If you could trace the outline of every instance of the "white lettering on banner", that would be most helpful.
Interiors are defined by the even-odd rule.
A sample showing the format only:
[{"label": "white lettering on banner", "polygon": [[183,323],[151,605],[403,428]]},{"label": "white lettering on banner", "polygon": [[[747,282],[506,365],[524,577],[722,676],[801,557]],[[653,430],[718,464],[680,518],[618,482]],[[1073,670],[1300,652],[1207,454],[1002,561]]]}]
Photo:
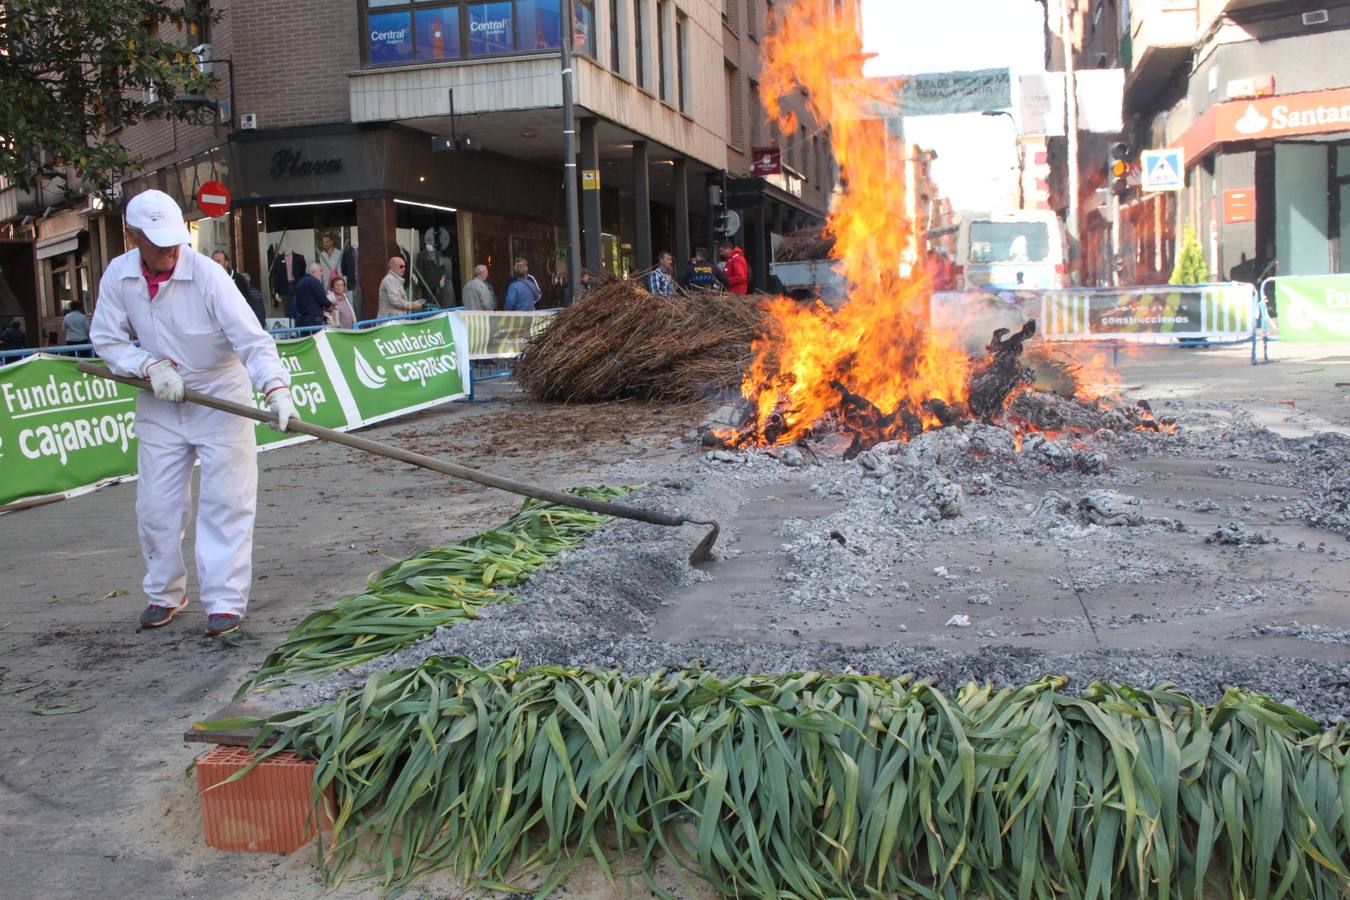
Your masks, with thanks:
[{"label": "white lettering on banner", "polygon": [[1103,324],[1114,325],[1160,324],[1188,324],[1192,319],[1188,316],[1123,316],[1121,317],[1104,317],[1100,320]]},{"label": "white lettering on banner", "polygon": [[1325,300],[1326,306],[1330,309],[1345,309],[1350,308],[1350,290],[1339,290],[1332,288],[1327,288],[1325,294]]},{"label": "white lettering on banner", "polygon": [[446,345],[446,335],[442,332],[426,332],[415,334],[405,334],[393,340],[374,339],[374,344],[384,358],[390,358],[411,353],[435,349]]},{"label": "white lettering on banner", "polygon": [[135,439],[134,412],[127,412],[65,421],[19,431],[19,447],[24,456],[32,460],[56,456],[63,466],[68,464],[69,453],[116,444],[121,452],[127,452],[130,440]]},{"label": "white lettering on banner", "polygon": [[1291,110],[1287,104],[1281,104],[1274,107],[1271,113],[1273,128],[1278,129],[1286,129],[1303,128],[1345,122],[1350,122],[1350,105],[1337,107],[1320,105],[1313,108],[1302,110]]},{"label": "white lettering on banner", "polygon": [[[307,409],[310,416],[314,415],[320,406],[328,401],[325,391],[321,383],[314,381],[294,382],[290,385],[289,391],[293,402],[298,409]],[[262,395],[255,393],[255,404],[260,411],[267,412],[271,411]],[[258,427],[263,427],[265,423],[257,422]]]},{"label": "white lettering on banner", "polygon": [[[54,374],[49,376],[47,382],[27,387],[18,387],[6,381],[2,387],[7,410],[12,414],[18,411],[27,412],[48,409],[52,412],[62,411],[60,407],[117,398],[118,385],[114,382],[99,378],[86,378],[71,382],[59,382]],[[131,398],[126,398],[126,402],[133,402]]]},{"label": "white lettering on banner", "polygon": [[396,364],[394,368],[394,374],[400,381],[407,382],[418,381],[424,388],[428,379],[456,372],[458,368],[454,354],[443,354],[439,356],[428,357],[414,361]]},{"label": "white lettering on banner", "polygon": [[299,357],[285,355],[281,355],[280,358],[283,365],[290,375],[296,375],[304,373],[303,362]]},{"label": "white lettering on banner", "polygon": [[370,40],[375,43],[392,42],[404,42],[407,38],[408,28],[385,31],[372,31],[370,34]]},{"label": "white lettering on banner", "polygon": [[510,19],[508,18],[481,21],[470,21],[470,31],[474,33],[487,32],[498,34],[504,32],[509,27]]}]

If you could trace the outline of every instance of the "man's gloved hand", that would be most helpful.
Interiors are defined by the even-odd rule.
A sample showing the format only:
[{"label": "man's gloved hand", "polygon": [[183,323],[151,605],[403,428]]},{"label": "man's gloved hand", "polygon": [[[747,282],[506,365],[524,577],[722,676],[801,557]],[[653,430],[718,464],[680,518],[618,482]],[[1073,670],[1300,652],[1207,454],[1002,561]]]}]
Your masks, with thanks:
[{"label": "man's gloved hand", "polygon": [[274,388],[265,396],[269,408],[277,417],[276,429],[282,432],[287,432],[291,421],[301,421],[291,397],[289,387],[283,386]]},{"label": "man's gloved hand", "polygon": [[176,370],[175,364],[170,360],[166,358],[155,361],[147,367],[146,373],[151,382],[155,397],[160,400],[177,403],[184,401],[186,388],[183,380]]}]

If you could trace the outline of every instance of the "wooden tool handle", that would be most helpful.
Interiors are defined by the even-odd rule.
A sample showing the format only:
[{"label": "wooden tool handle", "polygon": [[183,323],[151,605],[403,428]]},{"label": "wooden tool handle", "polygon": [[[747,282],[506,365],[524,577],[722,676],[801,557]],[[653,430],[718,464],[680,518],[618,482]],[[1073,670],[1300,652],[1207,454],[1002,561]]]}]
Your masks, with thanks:
[{"label": "wooden tool handle", "polygon": [[[616,503],[595,500],[490,474],[368,439],[299,420],[294,418],[288,425],[288,433],[299,433],[493,488],[566,507],[584,509],[595,513],[673,527],[688,523],[710,525],[715,523],[651,511]],[[191,390],[186,390],[186,401],[276,426],[276,415],[251,406],[220,399]],[[152,390],[149,380],[115,374],[100,366],[82,361],[76,364],[79,371],[145,390]]]}]

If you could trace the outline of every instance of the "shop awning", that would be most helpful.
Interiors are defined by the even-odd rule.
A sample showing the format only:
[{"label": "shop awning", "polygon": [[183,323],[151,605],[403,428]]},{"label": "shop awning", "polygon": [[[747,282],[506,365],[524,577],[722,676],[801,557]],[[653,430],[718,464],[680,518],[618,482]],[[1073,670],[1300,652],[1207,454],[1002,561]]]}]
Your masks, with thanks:
[{"label": "shop awning", "polygon": [[74,251],[78,248],[79,236],[83,229],[78,229],[37,240],[35,244],[36,259],[42,260]]}]

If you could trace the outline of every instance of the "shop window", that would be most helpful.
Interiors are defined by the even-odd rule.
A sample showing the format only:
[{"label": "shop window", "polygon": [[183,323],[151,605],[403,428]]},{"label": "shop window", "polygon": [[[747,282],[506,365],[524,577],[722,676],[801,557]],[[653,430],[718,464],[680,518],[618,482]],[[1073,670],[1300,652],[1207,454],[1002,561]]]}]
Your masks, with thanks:
[{"label": "shop window", "polygon": [[[360,290],[358,266],[358,234],[355,205],[350,199],[329,201],[269,205],[263,212],[258,233],[258,257],[262,271],[254,285],[268,298],[267,315],[269,319],[289,317],[295,283],[305,274],[309,263],[319,262],[323,269],[322,281],[328,287],[335,276],[342,277],[355,304],[360,308]],[[368,312],[374,314],[373,303]]]},{"label": "shop window", "polygon": [[[386,65],[556,50],[560,47],[563,34],[562,0],[381,0],[366,0],[363,50],[367,65]],[[576,0],[577,52],[594,54],[594,15],[591,0]]]},{"label": "shop window", "polygon": [[410,62],[413,58],[413,36],[411,24],[412,15],[410,11],[373,13],[368,14],[368,49],[370,64],[375,65]]},{"label": "shop window", "polygon": [[515,15],[517,33],[516,38],[516,45],[519,50],[535,50],[558,49],[561,44],[561,0],[517,0]]},{"label": "shop window", "polygon": [[594,58],[596,55],[594,27],[594,12],[591,4],[582,0],[574,0],[574,41],[573,48],[575,52]]},{"label": "shop window", "polygon": [[457,58],[461,56],[459,20],[459,8],[451,6],[416,10],[414,14],[415,26],[415,54],[418,60],[436,60]]}]

